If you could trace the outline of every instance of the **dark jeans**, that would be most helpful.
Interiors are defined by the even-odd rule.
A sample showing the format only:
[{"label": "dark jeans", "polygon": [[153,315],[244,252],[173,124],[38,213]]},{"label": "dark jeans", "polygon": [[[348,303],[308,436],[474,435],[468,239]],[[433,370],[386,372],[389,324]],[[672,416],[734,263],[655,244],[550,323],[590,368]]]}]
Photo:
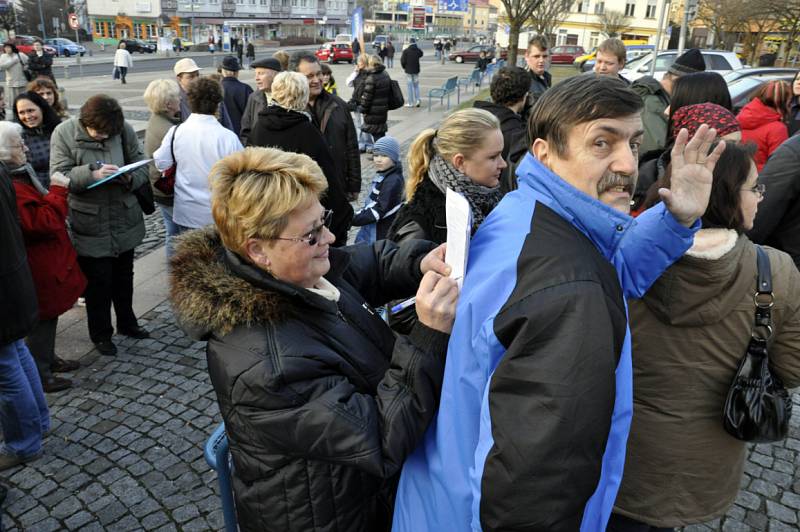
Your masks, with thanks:
[{"label": "dark jeans", "polygon": [[40,320],[35,328],[28,336],[25,340],[28,347],[36,363],[40,377],[44,381],[53,375],[50,368],[55,358],[54,346],[55,344],[58,317],[48,320]]},{"label": "dark jeans", "polygon": [[120,71],[121,83],[126,83],[126,79],[127,69],[129,68],[120,66],[121,67],[118,67]]},{"label": "dark jeans", "polygon": [[664,528],[652,526],[621,515],[620,514],[612,513],[607,526],[607,532],[674,532],[674,528]]},{"label": "dark jeans", "polygon": [[113,304],[117,320],[117,329],[131,329],[137,327],[138,323],[132,308],[133,280],[133,250],[129,250],[116,257],[106,257],[98,258],[82,256],[78,257],[79,264],[87,280],[87,287],[85,292],[86,308],[90,339],[95,343],[110,340],[114,331],[111,320],[111,305]]}]

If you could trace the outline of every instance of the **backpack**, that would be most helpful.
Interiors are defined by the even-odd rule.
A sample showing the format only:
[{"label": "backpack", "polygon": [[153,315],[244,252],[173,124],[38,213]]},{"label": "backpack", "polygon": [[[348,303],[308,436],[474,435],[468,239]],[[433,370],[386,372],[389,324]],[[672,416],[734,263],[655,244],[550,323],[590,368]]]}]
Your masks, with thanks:
[{"label": "backpack", "polygon": [[405,101],[399,84],[396,80],[391,80],[391,90],[388,104],[389,106],[389,110],[394,110],[400,108],[404,105]]}]

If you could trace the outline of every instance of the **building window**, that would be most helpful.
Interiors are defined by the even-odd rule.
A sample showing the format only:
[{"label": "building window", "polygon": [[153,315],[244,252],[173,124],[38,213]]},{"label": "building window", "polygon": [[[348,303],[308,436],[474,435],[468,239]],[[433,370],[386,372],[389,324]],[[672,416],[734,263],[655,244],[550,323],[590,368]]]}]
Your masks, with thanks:
[{"label": "building window", "polygon": [[653,19],[656,17],[657,1],[658,0],[648,0],[648,3],[646,7],[646,18]]},{"label": "building window", "polygon": [[605,2],[603,0],[602,2],[598,2],[595,4],[594,13],[600,15],[604,13]]},{"label": "building window", "polygon": [[599,42],[599,32],[592,32],[590,36],[589,48],[592,49],[597,47]]},{"label": "building window", "polygon": [[103,24],[103,22],[99,21],[95,21],[94,24],[94,33],[99,36],[105,36]]},{"label": "building window", "polygon": [[633,17],[634,16],[635,8],[635,3],[631,2],[627,2],[629,3],[626,3],[625,11],[625,15],[629,17]]},{"label": "building window", "polygon": [[268,0],[260,0],[260,5],[263,6],[268,6]]}]

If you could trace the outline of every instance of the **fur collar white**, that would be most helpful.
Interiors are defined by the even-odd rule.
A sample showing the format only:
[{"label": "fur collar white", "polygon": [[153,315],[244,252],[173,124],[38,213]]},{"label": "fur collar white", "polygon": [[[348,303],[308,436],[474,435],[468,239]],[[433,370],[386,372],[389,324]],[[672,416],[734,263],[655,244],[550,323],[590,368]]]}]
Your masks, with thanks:
[{"label": "fur collar white", "polygon": [[696,233],[692,247],[686,253],[686,255],[697,258],[707,260],[718,260],[733,249],[737,241],[739,236],[736,231],[731,229],[712,228],[710,229],[701,229]]},{"label": "fur collar white", "polygon": [[340,291],[331,283],[323,277],[321,277],[314,287],[307,290],[321,296],[326,299],[334,302],[338,302],[340,295]]}]

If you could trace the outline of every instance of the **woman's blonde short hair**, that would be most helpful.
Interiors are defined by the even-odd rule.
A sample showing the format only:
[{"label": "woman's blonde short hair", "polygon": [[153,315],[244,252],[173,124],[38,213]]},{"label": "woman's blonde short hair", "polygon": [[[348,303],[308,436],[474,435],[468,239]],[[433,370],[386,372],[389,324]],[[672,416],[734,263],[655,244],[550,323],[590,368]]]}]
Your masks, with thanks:
[{"label": "woman's blonde short hair", "polygon": [[327,181],[317,163],[306,155],[286,152],[273,148],[250,147],[223,158],[212,167],[209,176],[212,194],[211,199],[212,214],[222,240],[225,247],[246,257],[245,245],[250,238],[269,240],[279,236],[286,227],[290,213],[312,200],[318,199],[327,188]]},{"label": "woman's blonde short hair", "polygon": [[382,65],[383,63],[381,59],[378,55],[372,54],[368,56],[368,67],[370,68],[374,68],[378,66],[378,65]]},{"label": "woman's blonde short hair", "polygon": [[474,108],[467,108],[453,113],[446,117],[438,129],[427,129],[422,131],[413,142],[408,152],[409,170],[409,177],[406,183],[406,195],[409,201],[413,196],[417,188],[427,175],[430,163],[434,156],[438,154],[444,159],[449,162],[456,154],[461,153],[467,158],[475,151],[481,149],[489,134],[500,129],[499,120],[492,114],[485,110]]},{"label": "woman's blonde short hair", "polygon": [[152,81],[147,87],[144,93],[143,98],[146,104],[152,113],[164,113],[167,109],[167,105],[172,101],[178,101],[180,97],[179,85],[176,81],[169,79],[158,79]]},{"label": "woman's blonde short hair", "polygon": [[12,158],[16,147],[22,139],[22,126],[18,123],[7,121],[0,121],[0,161],[5,162],[9,162]]},{"label": "woman's blonde short hair", "polygon": [[309,89],[308,82],[305,76],[297,72],[281,72],[275,76],[271,88],[271,97],[277,104],[284,108],[296,111],[304,111],[308,105],[309,95]]},{"label": "woman's blonde short hair", "polygon": [[359,68],[367,68],[368,66],[368,55],[363,53],[358,55],[356,63]]}]

